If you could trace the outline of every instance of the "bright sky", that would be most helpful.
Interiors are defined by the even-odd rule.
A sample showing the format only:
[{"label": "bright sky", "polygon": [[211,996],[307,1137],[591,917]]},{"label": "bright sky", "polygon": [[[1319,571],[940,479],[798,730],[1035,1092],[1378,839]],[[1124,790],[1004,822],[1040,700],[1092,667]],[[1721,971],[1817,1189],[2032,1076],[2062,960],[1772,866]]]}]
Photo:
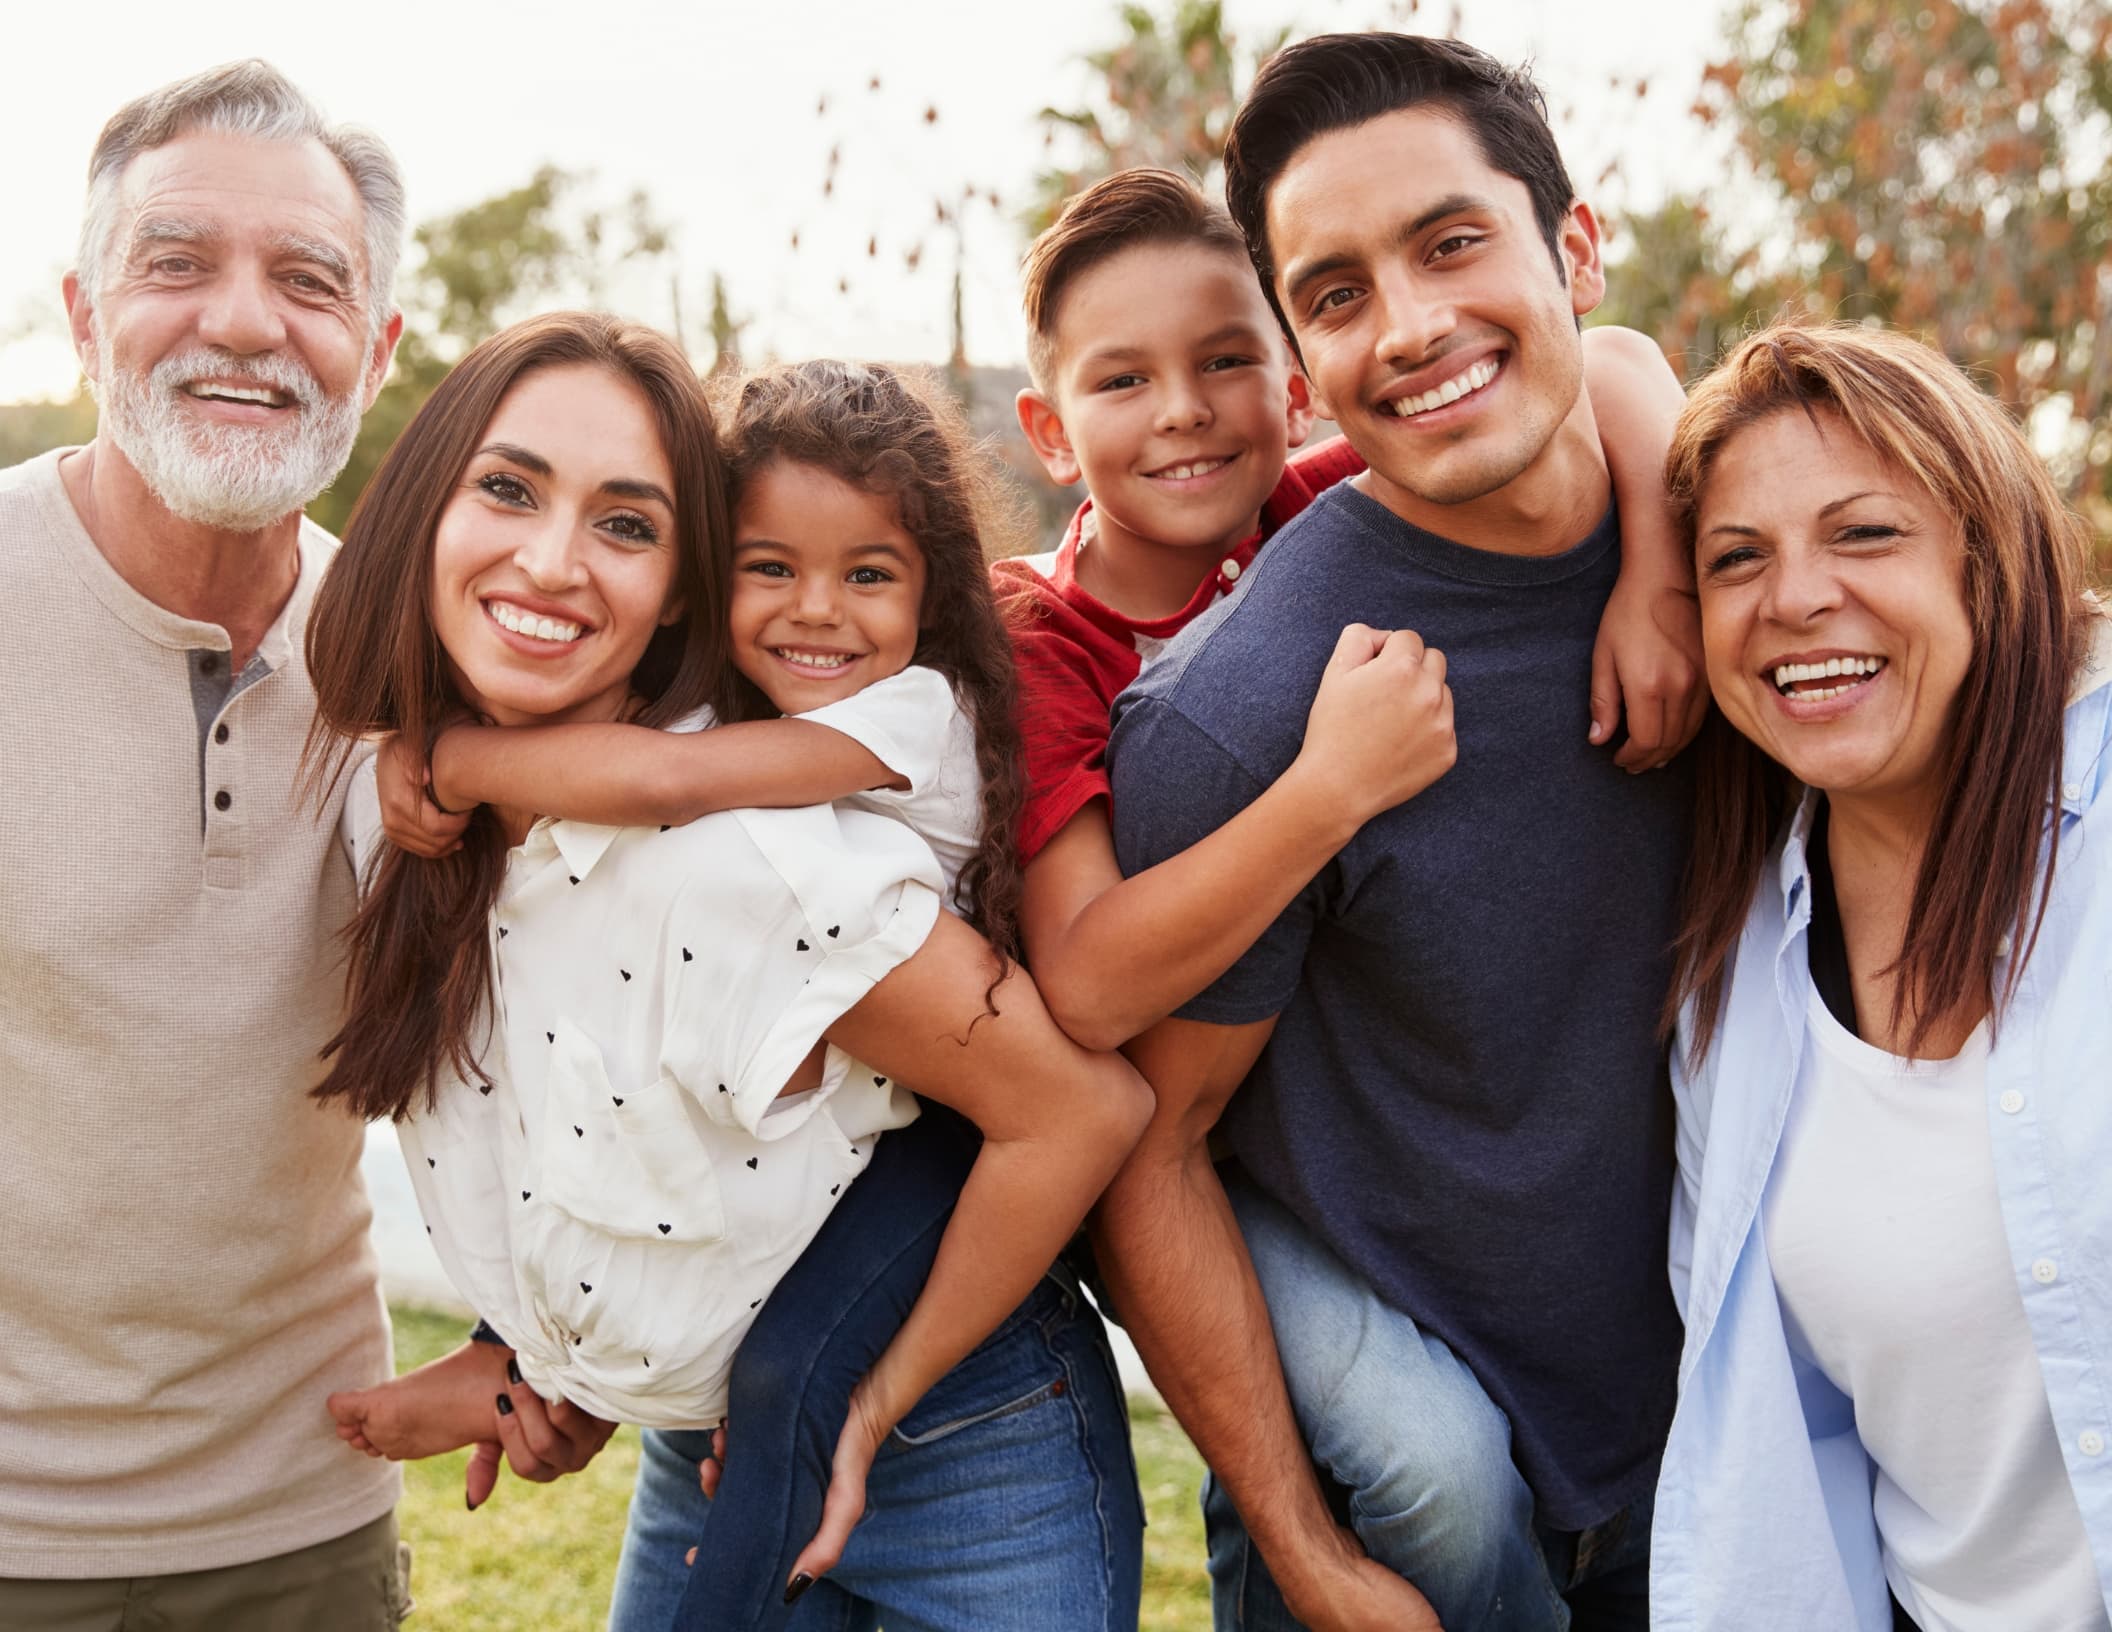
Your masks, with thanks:
[{"label": "bright sky", "polygon": [[[947,353],[954,237],[933,230],[934,200],[994,189],[1003,208],[977,203],[963,216],[967,349],[979,363],[1021,358],[1015,272],[1022,241],[1011,216],[1044,159],[1038,109],[1079,105],[1091,84],[1078,56],[1118,35],[1115,0],[897,0],[885,7],[843,0],[517,1],[503,7],[438,0],[368,0],[326,13],[291,0],[218,0],[209,6],[111,0],[90,9],[18,8],[0,70],[0,151],[8,229],[0,237],[0,401],[68,394],[76,371],[59,319],[58,286],[77,232],[87,157],[103,121],[130,96],[218,61],[253,54],[273,60],[338,119],[371,126],[394,147],[406,174],[412,223],[521,185],[542,162],[594,173],[594,195],[612,201],[641,186],[677,233],[674,265],[610,289],[609,304],[668,327],[678,289],[691,344],[700,350],[712,273],[724,276],[751,355],[845,354],[938,360]],[[1628,0],[1587,8],[1556,0],[1462,0],[1459,33],[1503,58],[1534,59],[1578,187],[1603,205],[1707,184],[1712,151],[1685,112],[1719,37],[1718,11],[1701,0]],[[1443,28],[1446,7],[1403,0],[1226,0],[1235,34],[1380,26]],[[831,147],[841,147],[833,195],[822,196]],[[1616,160],[1623,170],[1618,192],[1597,179]]]}]

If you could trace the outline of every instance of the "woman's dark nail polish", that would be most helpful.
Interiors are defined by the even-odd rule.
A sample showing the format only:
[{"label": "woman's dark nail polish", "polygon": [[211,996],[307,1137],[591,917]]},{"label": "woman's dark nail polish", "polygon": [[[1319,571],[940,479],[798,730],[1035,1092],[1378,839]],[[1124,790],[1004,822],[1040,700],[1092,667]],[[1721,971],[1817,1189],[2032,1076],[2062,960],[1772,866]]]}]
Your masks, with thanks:
[{"label": "woman's dark nail polish", "polygon": [[812,1586],[814,1578],[805,1572],[799,1572],[793,1576],[783,1595],[783,1602],[788,1605],[794,1603]]},{"label": "woman's dark nail polish", "polygon": [[513,1414],[514,1408],[510,1398],[504,1394],[496,1395],[496,1405],[499,1415],[504,1416]]},{"label": "woman's dark nail polish", "polygon": [[523,1381],[523,1376],[518,1366],[517,1359],[509,1359],[506,1369],[506,1373],[509,1383],[519,1386]]}]

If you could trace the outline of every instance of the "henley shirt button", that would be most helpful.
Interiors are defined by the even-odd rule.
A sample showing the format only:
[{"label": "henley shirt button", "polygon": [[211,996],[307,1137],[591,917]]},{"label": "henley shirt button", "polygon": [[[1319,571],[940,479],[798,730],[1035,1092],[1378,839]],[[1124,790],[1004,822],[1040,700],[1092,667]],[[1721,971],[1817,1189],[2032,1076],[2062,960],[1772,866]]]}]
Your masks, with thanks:
[{"label": "henley shirt button", "polygon": [[1240,563],[1234,558],[1228,558],[1221,562],[1220,571],[1227,581],[1236,582],[1241,575],[1242,569]]},{"label": "henley shirt button", "polygon": [[2014,1089],[2003,1091],[1998,1100],[1999,1107],[2004,1113],[2014,1115],[2021,1111],[2025,1103],[2025,1097],[2021,1091]]},{"label": "henley shirt button", "polygon": [[210,676],[217,672],[218,664],[218,658],[216,653],[207,652],[201,655],[198,665],[200,672],[205,675]]},{"label": "henley shirt button", "polygon": [[230,809],[233,801],[230,793],[224,789],[217,792],[214,796],[213,802],[216,809],[224,812]]},{"label": "henley shirt button", "polygon": [[2034,1260],[2031,1266],[2031,1272],[2035,1280],[2041,1285],[2050,1285],[2057,1279],[2058,1271],[2055,1262],[2049,1258],[2041,1258]]},{"label": "henley shirt button", "polygon": [[228,725],[224,722],[215,726],[214,739],[216,743],[224,744],[229,740],[230,732]]},{"label": "henley shirt button", "polygon": [[2085,1455],[2093,1457],[2101,1455],[2106,1445],[2103,1436],[2095,1430],[2088,1430],[2081,1435],[2078,1442],[2080,1448]]}]

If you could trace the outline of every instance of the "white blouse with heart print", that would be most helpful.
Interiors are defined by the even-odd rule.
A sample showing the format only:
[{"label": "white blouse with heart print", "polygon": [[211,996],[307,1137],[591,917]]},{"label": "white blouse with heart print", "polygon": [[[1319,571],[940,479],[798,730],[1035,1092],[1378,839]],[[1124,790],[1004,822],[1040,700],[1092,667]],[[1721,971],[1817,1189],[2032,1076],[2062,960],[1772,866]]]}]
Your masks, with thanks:
[{"label": "white blouse with heart print", "polygon": [[[781,1099],[777,1095],[827,1027],[921,945],[937,919],[944,879],[929,845],[904,822],[846,802],[835,806],[726,812],[663,831],[540,820],[513,852],[489,925],[497,1004],[476,1081],[444,1080],[437,1107],[402,1122],[398,1135],[435,1248],[456,1289],[514,1348],[526,1382],[604,1418],[663,1428],[710,1426],[723,1417],[732,1356],[763,1301],[870,1158],[875,1138],[917,1115],[912,1095],[830,1045],[820,1087]],[[345,828],[361,877],[381,841],[370,765],[348,795]]]}]

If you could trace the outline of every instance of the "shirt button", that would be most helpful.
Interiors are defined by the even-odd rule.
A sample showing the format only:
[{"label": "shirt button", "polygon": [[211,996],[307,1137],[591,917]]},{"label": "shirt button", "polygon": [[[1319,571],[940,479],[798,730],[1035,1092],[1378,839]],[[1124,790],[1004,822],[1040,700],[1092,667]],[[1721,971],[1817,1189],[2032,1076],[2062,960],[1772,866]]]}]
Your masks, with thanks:
[{"label": "shirt button", "polygon": [[2031,1266],[2031,1272],[2035,1280],[2042,1285],[2050,1285],[2057,1279],[2058,1271],[2055,1262],[2049,1258],[2041,1258],[2034,1260]]},{"label": "shirt button", "polygon": [[2080,1448],[2084,1454],[2093,1457],[2100,1455],[2106,1446],[2103,1436],[2095,1430],[2088,1430],[2081,1435],[2078,1442]]},{"label": "shirt button", "polygon": [[198,663],[200,673],[207,676],[212,676],[218,671],[219,659],[217,654],[209,652],[200,656]]},{"label": "shirt button", "polygon": [[2004,1113],[2014,1115],[2021,1111],[2025,1103],[2025,1097],[2019,1090],[2011,1089],[2003,1092],[1998,1099],[1998,1106]]},{"label": "shirt button", "polygon": [[232,795],[226,790],[222,790],[215,793],[213,801],[215,808],[223,812],[229,810],[232,804]]},{"label": "shirt button", "polygon": [[1995,949],[1998,958],[2006,958],[2011,954],[2013,946],[2012,936],[2006,932],[1997,941]]},{"label": "shirt button", "polygon": [[1224,578],[1229,582],[1236,582],[1243,572],[1240,564],[1235,558],[1228,558],[1221,562],[1220,571]]},{"label": "shirt button", "polygon": [[2064,799],[2075,801],[2081,798],[2081,784],[2071,781],[2063,784],[2062,791]]},{"label": "shirt button", "polygon": [[230,732],[228,725],[224,722],[217,725],[214,734],[215,743],[224,744],[229,740]]}]

